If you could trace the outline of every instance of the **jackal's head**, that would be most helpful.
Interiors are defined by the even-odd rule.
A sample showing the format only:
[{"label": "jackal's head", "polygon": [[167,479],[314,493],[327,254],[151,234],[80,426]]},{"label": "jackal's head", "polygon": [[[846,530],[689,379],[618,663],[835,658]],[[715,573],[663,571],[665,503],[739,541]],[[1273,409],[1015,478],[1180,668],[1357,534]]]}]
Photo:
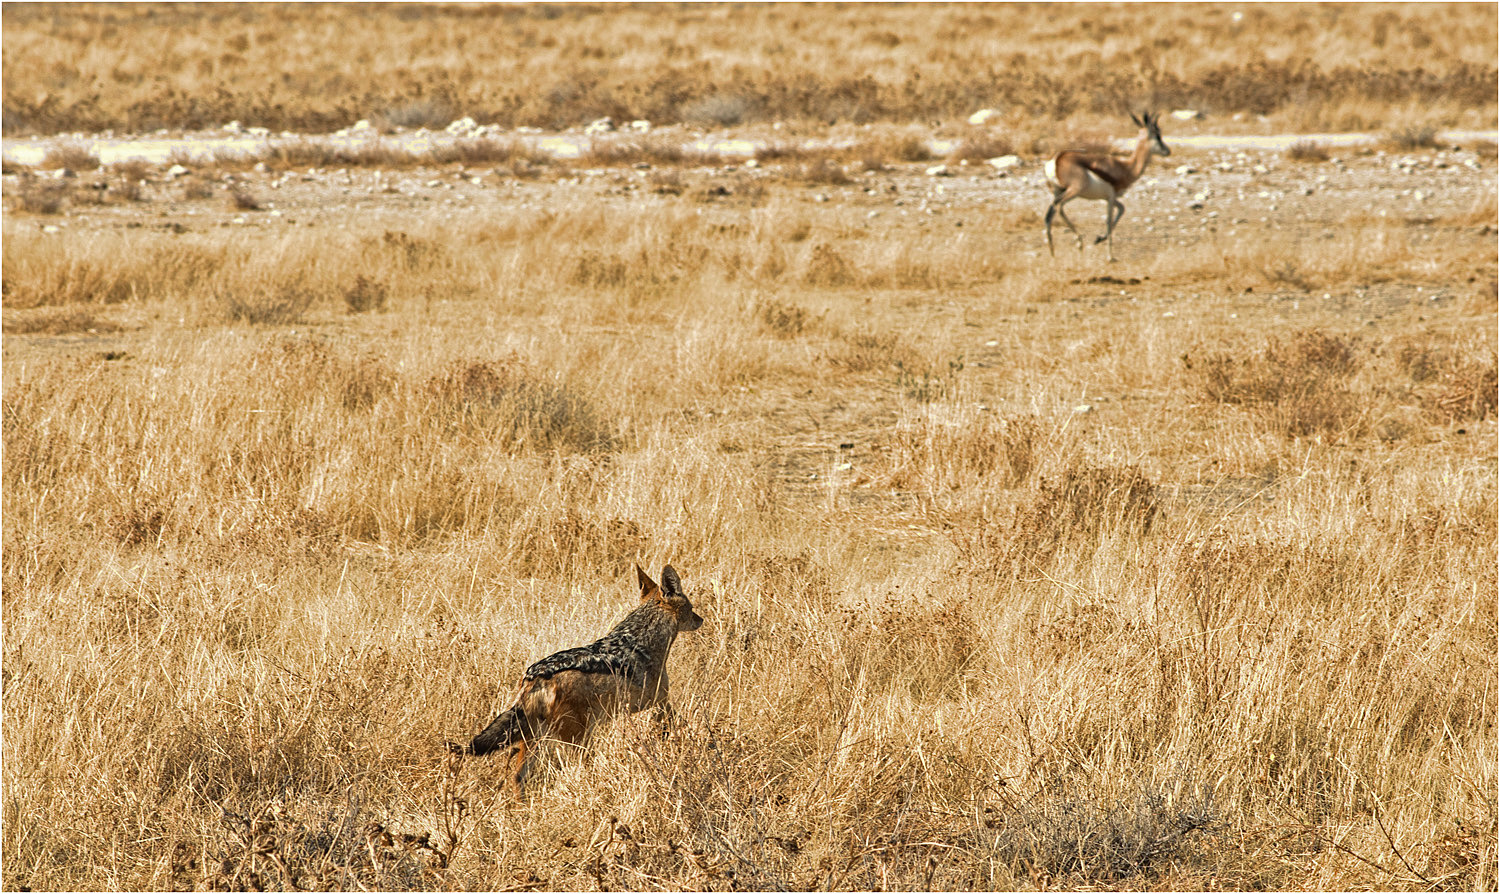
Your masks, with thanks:
[{"label": "jackal's head", "polygon": [[674,616],[677,622],[677,631],[682,632],[697,630],[705,620],[694,611],[689,600],[683,591],[678,575],[671,565],[666,565],[663,570],[661,586],[654,582],[644,570],[637,565],[638,579],[642,592],[642,602],[656,601],[668,612]]}]

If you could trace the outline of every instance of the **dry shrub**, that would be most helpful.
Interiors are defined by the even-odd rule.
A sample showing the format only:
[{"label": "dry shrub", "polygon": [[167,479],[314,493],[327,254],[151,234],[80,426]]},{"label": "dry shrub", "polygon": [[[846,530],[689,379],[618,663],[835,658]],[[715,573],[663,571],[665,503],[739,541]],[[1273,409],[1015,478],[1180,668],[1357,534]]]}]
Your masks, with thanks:
[{"label": "dry shrub", "polygon": [[732,127],[744,123],[753,112],[755,104],[750,98],[737,94],[716,93],[711,95],[687,101],[680,105],[678,111],[678,120],[685,123],[703,126]]},{"label": "dry shrub", "polygon": [[1129,797],[1103,803],[1084,791],[1061,792],[1008,801],[1002,809],[990,810],[984,825],[995,834],[995,850],[1024,877],[1068,888],[1097,886],[1118,887],[1132,881],[1168,877],[1189,867],[1211,868],[1228,827],[1211,787],[1187,784],[1188,798],[1173,798],[1157,785],[1143,784]]},{"label": "dry shrub", "polygon": [[1489,418],[1497,410],[1497,360],[1493,351],[1486,357],[1475,358],[1472,351],[1448,339],[1436,340],[1424,336],[1405,340],[1395,345],[1392,353],[1397,369],[1409,377],[1416,387],[1423,411],[1430,418],[1446,423],[1477,421]]},{"label": "dry shrub", "polygon": [[933,157],[925,132],[906,131],[897,133],[883,132],[859,140],[849,154],[853,158],[858,159],[866,170],[882,170],[888,165],[895,163],[911,163],[927,161]]},{"label": "dry shrub", "polygon": [[212,182],[199,176],[192,176],[184,180],[181,188],[183,200],[205,200],[213,197],[214,191],[214,186]]},{"label": "dry shrub", "polygon": [[755,301],[750,307],[752,318],[765,330],[780,338],[793,338],[803,334],[823,318],[823,314],[815,314],[799,304],[774,298],[762,298]]},{"label": "dry shrub", "polygon": [[796,176],[812,185],[847,185],[852,181],[842,165],[829,158],[825,158],[810,162],[799,169]]},{"label": "dry shrub", "polygon": [[844,287],[855,284],[858,280],[858,275],[854,266],[836,247],[826,242],[820,242],[811,249],[802,281],[809,286],[832,288]]},{"label": "dry shrub", "polygon": [[1179,590],[1191,602],[1204,628],[1228,622],[1226,613],[1238,610],[1245,600],[1258,600],[1268,593],[1290,605],[1329,604],[1354,595],[1372,570],[1356,555],[1341,547],[1330,545],[1305,546],[1258,538],[1211,537],[1198,547],[1177,556],[1175,572]]},{"label": "dry shrub", "polygon": [[449,143],[434,145],[429,153],[431,162],[442,164],[458,163],[466,165],[501,164],[532,168],[549,166],[554,162],[551,156],[520,139],[482,138],[461,138]]},{"label": "dry shrub", "polygon": [[400,128],[418,128],[441,129],[458,117],[454,104],[442,97],[419,96],[412,98],[404,98],[375,112],[371,117],[371,121],[379,130],[388,132]]},{"label": "dry shrub", "polygon": [[565,383],[547,381],[515,359],[459,363],[427,381],[425,391],[434,403],[428,411],[438,420],[448,420],[473,434],[516,449],[589,453],[606,452],[615,448],[612,420],[594,400]]},{"label": "dry shrub", "polygon": [[24,174],[19,183],[9,196],[13,209],[29,213],[49,215],[58,214],[74,197],[73,181],[40,178]]},{"label": "dry shrub", "polygon": [[1438,131],[1436,127],[1423,123],[1403,125],[1386,136],[1386,144],[1397,151],[1410,151],[1435,148],[1439,145],[1436,138]]},{"label": "dry shrub", "polygon": [[111,166],[112,172],[123,179],[130,181],[140,181],[149,177],[152,172],[152,164],[142,159],[129,159],[117,163]]},{"label": "dry shrub", "polygon": [[394,254],[404,271],[413,272],[429,270],[446,262],[449,248],[442,242],[425,236],[416,236],[403,231],[386,230],[380,237],[369,237],[363,242],[367,251],[373,250],[382,254]]},{"label": "dry shrub", "polygon": [[384,310],[388,303],[389,289],[384,282],[358,274],[353,283],[345,290],[344,301],[349,313],[362,313],[373,310]]},{"label": "dry shrub", "polygon": [[842,648],[847,661],[846,674],[877,692],[902,691],[919,703],[930,703],[962,695],[964,678],[981,647],[980,633],[967,605],[942,593],[913,599],[892,594],[868,610],[844,613]]},{"label": "dry shrub", "polygon": [[681,174],[675,170],[667,170],[663,171],[653,171],[648,178],[648,182],[653,193],[660,195],[682,195],[685,187]]},{"label": "dry shrub", "polygon": [[1307,140],[1299,140],[1287,151],[1286,156],[1289,160],[1307,162],[1319,162],[1328,161],[1330,156],[1325,148],[1315,141]]},{"label": "dry shrub", "polygon": [[250,358],[250,370],[263,391],[291,406],[297,406],[322,395],[330,396],[335,404],[349,411],[369,411],[378,401],[395,391],[398,379],[384,362],[369,355],[349,355],[320,340],[292,336],[274,339]]},{"label": "dry shrub", "polygon": [[175,514],[172,507],[159,498],[143,502],[133,502],[106,519],[104,527],[108,535],[125,547],[161,547]]},{"label": "dry shrub", "polygon": [[804,548],[793,552],[752,551],[746,560],[747,572],[767,599],[775,604],[788,605],[798,604],[821,605],[831,604],[837,592],[832,570],[808,550]]},{"label": "dry shrub", "polygon": [[[215,158],[213,164],[215,168],[241,169],[262,162],[271,170],[343,167],[375,167],[398,168],[433,161],[432,156],[425,152],[415,152],[398,144],[378,139],[350,144],[337,144],[307,139],[292,141],[278,141],[257,152],[226,158]],[[496,149],[495,154],[504,154],[502,150]]]},{"label": "dry shrub", "polygon": [[210,313],[225,321],[272,326],[300,323],[319,297],[301,281],[288,277],[275,281],[221,287],[212,293],[209,303]]},{"label": "dry shrub", "polygon": [[607,289],[619,292],[633,301],[659,298],[670,291],[680,291],[703,276],[713,253],[707,245],[694,239],[676,238],[670,233],[648,232],[624,246],[598,241],[565,256],[566,282],[589,289]]},{"label": "dry shrub", "polygon": [[49,147],[46,151],[40,166],[44,169],[63,169],[73,171],[91,171],[100,167],[100,160],[86,146],[75,142],[65,142]]},{"label": "dry shrub", "polygon": [[1473,362],[1457,366],[1445,373],[1440,389],[1425,406],[1430,412],[1450,422],[1480,421],[1490,418],[1497,411],[1497,390],[1500,386],[1496,360],[1493,354],[1487,362]]},{"label": "dry shrub", "polygon": [[982,492],[991,487],[1017,487],[1029,477],[1037,464],[1040,435],[1038,420],[1032,415],[1001,416],[992,412],[963,410],[947,405],[925,407],[914,417],[902,421],[879,441],[884,469],[879,478],[893,487],[918,490],[931,494],[972,490]]},{"label": "dry shrub", "polygon": [[237,186],[230,190],[229,199],[231,207],[240,211],[257,211],[263,209],[260,201],[245,188]]},{"label": "dry shrub", "polygon": [[125,179],[117,184],[110,187],[110,194],[131,202],[137,202],[145,200],[145,195],[141,179]]},{"label": "dry shrub", "polygon": [[634,520],[598,514],[598,507],[590,502],[591,493],[575,495],[554,517],[537,520],[536,524],[518,526],[509,545],[510,554],[521,569],[540,574],[550,574],[562,569],[576,573],[584,569],[606,569],[615,572],[630,568],[632,564],[651,552],[653,541],[644,529]]},{"label": "dry shrub", "polygon": [[867,330],[844,334],[839,343],[827,356],[829,361],[836,367],[856,373],[878,370],[890,370],[910,364],[914,366],[920,363],[920,355],[895,332]]},{"label": "dry shrub", "polygon": [[[417,834],[391,830],[358,802],[350,802],[311,816],[293,816],[278,804],[266,803],[247,813],[223,807],[219,826],[193,845],[181,840],[174,849],[169,871],[176,890],[281,890],[330,891],[364,887],[386,890],[424,890],[442,884],[457,839],[441,835],[435,843],[430,833]],[[454,818],[465,818],[467,805],[453,798],[451,808]]]},{"label": "dry shrub", "polygon": [[945,368],[930,362],[910,366],[903,360],[896,361],[897,372],[895,385],[908,398],[924,403],[940,400],[953,395],[957,392],[960,374],[965,366],[961,355],[948,361]]},{"label": "dry shrub", "polygon": [[87,332],[100,333],[121,331],[122,326],[102,318],[92,309],[76,306],[44,307],[29,312],[15,311],[6,313],[3,324],[3,333],[22,335],[33,334],[56,335]]},{"label": "dry shrub", "polygon": [[619,136],[591,141],[581,157],[573,161],[573,165],[604,166],[616,166],[646,164],[657,166],[684,167],[708,167],[721,165],[736,159],[727,159],[717,152],[686,145],[678,134],[652,134],[643,138],[637,137]]},{"label": "dry shrub", "polygon": [[964,560],[973,567],[1003,573],[1029,573],[1044,569],[1065,545],[1080,544],[1087,550],[1108,537],[1142,537],[1149,534],[1161,510],[1155,484],[1137,468],[1095,465],[1074,462],[1056,478],[1042,478],[1032,488],[1007,524],[990,517],[988,506],[980,510],[978,518],[966,518],[951,534]]},{"label": "dry shrub", "polygon": [[161,275],[159,264],[162,259],[155,251],[129,256],[114,254],[136,243],[126,237],[76,239],[66,232],[58,234],[24,232],[8,233],[0,248],[4,252],[5,301],[8,308],[30,308],[76,304],[116,304],[147,294],[147,283]]},{"label": "dry shrub", "polygon": [[1362,364],[1360,340],[1310,329],[1294,333],[1288,341],[1272,336],[1265,349],[1248,356],[1217,352],[1193,357],[1184,355],[1184,362],[1209,401],[1253,407],[1270,428],[1288,437],[1354,434],[1364,411],[1360,400],[1352,391],[1350,379]]}]

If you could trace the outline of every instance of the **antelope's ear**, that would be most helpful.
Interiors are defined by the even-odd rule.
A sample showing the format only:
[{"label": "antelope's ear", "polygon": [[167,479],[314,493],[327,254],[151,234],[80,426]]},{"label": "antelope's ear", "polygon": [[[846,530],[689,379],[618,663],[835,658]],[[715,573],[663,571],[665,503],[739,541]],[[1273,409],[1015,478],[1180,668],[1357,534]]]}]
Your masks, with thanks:
[{"label": "antelope's ear", "polygon": [[669,564],[664,566],[662,574],[662,582],[666,593],[670,595],[683,595],[681,584],[677,573],[672,566]]},{"label": "antelope's ear", "polygon": [[636,567],[638,578],[638,582],[641,588],[643,598],[647,597],[653,592],[661,589],[637,563]]}]

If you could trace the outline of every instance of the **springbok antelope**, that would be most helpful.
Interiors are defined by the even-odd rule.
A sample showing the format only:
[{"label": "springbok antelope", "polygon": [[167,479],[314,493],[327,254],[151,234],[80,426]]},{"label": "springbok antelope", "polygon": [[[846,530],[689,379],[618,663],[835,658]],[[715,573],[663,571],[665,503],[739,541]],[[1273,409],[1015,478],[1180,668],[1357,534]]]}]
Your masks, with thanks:
[{"label": "springbok antelope", "polygon": [[1131,119],[1140,129],[1133,154],[1127,158],[1105,153],[1093,153],[1066,149],[1045,164],[1047,183],[1053,189],[1053,200],[1045,215],[1046,233],[1050,253],[1055,256],[1052,237],[1053,214],[1057,214],[1077,238],[1080,252],[1084,245],[1082,236],[1067,217],[1063,207],[1069,201],[1080,198],[1107,202],[1107,230],[1094,241],[1107,243],[1109,260],[1114,261],[1111,234],[1126,210],[1119,198],[1143,173],[1153,155],[1169,156],[1171,152],[1162,139],[1158,124],[1160,116],[1145,112],[1140,118],[1132,113]]}]

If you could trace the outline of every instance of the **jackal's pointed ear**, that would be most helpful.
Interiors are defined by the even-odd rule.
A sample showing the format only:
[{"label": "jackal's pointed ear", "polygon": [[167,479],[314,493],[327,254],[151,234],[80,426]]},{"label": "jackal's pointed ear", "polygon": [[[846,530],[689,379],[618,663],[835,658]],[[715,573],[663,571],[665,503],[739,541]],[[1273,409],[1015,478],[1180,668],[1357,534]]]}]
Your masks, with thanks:
[{"label": "jackal's pointed ear", "polygon": [[662,574],[662,583],[666,593],[678,595],[683,595],[682,589],[678,575],[674,568],[669,564],[664,566]]},{"label": "jackal's pointed ear", "polygon": [[647,597],[654,591],[658,591],[661,589],[637,563],[636,569],[638,576],[638,581],[641,588],[643,598]]}]

